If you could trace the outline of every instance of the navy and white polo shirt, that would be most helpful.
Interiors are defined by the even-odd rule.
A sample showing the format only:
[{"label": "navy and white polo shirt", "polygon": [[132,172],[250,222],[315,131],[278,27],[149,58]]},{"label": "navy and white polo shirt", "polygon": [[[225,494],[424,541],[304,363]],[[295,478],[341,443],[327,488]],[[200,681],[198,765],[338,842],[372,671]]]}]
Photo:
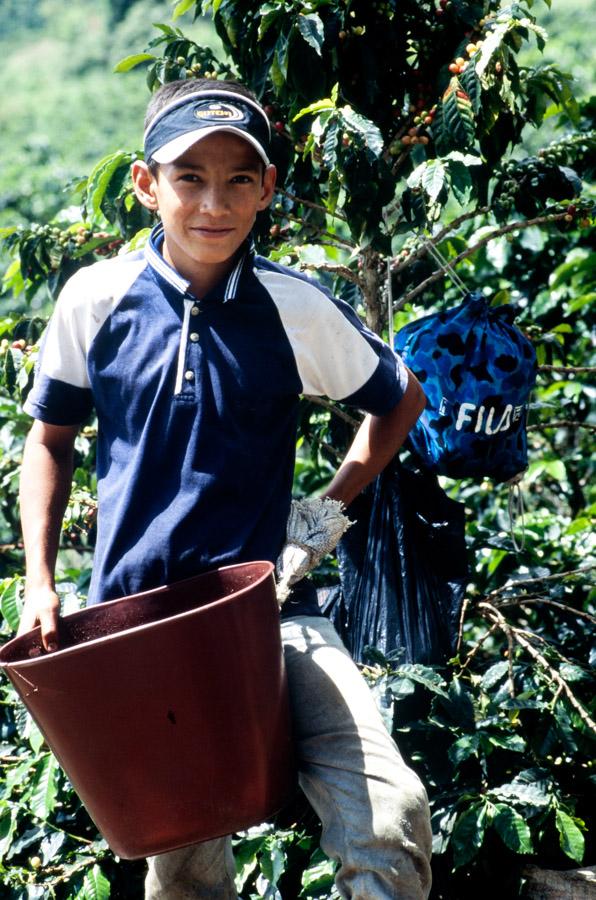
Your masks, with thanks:
[{"label": "navy and white polo shirt", "polygon": [[80,424],[95,409],[98,420],[97,474],[99,503],[98,532],[89,602],[94,603],[170,583],[218,566],[259,559],[275,561],[283,545],[291,495],[299,394],[324,395],[376,414],[385,414],[400,400],[407,384],[407,370],[388,346],[364,327],[349,305],[331,298],[317,283],[246,250],[226,279],[200,301],[190,293],[189,283],[164,261],[159,249],[164,236],[160,225],[156,227],[145,250],[97,263],[76,273],[63,288],[44,337],[34,384],[24,407],[31,416],[54,425]]}]

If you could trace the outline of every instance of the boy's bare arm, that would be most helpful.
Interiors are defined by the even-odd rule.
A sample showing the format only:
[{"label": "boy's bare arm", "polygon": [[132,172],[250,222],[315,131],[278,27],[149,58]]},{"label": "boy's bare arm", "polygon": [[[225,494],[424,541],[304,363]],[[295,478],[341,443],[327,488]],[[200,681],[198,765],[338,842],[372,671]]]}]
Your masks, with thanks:
[{"label": "boy's bare arm", "polygon": [[35,420],[26,441],[21,471],[20,488],[21,519],[26,559],[26,575],[25,604],[19,628],[19,635],[40,623],[44,647],[48,650],[56,649],[58,641],[59,600],[55,591],[55,568],[63,516],[70,492],[73,466],[73,449],[78,426],[54,426]]},{"label": "boy's bare arm", "polygon": [[409,432],[423,410],[426,402],[424,392],[414,375],[408,370],[408,384],[402,399],[390,412],[382,416],[367,415],[356,435],[354,440],[334,478],[325,492],[325,496],[341,501],[347,506],[386,466],[404,442]]}]

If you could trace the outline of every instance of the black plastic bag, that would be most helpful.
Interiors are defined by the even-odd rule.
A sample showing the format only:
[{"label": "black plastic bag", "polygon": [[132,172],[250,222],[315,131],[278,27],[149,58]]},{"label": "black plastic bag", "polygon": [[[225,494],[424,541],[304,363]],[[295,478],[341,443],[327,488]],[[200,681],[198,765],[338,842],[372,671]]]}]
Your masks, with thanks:
[{"label": "black plastic bag", "polygon": [[366,646],[374,647],[385,655],[402,649],[401,661],[440,664],[453,655],[456,647],[461,609],[468,580],[464,505],[448,497],[432,474],[409,470],[395,460],[350,507],[347,514],[355,523],[342,539],[337,549],[341,583],[339,588],[329,593],[322,611],[331,619],[355,660],[364,662]]}]

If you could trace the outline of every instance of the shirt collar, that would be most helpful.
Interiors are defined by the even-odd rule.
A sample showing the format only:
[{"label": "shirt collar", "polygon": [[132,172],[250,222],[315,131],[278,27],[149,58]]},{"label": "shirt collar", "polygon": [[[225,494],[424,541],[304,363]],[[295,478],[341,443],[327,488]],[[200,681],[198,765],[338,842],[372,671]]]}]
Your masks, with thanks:
[{"label": "shirt collar", "polygon": [[152,230],[145,248],[145,256],[148,262],[157,274],[164,279],[180,293],[185,294],[189,292],[190,286],[190,282],[182,277],[173,267],[169,265],[163,257],[160,250],[163,243],[164,231],[162,223],[157,223]]},{"label": "shirt collar", "polygon": [[[152,230],[145,248],[145,257],[147,261],[157,274],[164,279],[181,294],[190,294],[190,282],[181,276],[163,257],[161,251],[164,235],[163,223],[156,224]],[[255,251],[251,241],[247,240],[237,261],[227,278],[222,300],[226,302],[236,299],[240,279],[246,259]]]}]

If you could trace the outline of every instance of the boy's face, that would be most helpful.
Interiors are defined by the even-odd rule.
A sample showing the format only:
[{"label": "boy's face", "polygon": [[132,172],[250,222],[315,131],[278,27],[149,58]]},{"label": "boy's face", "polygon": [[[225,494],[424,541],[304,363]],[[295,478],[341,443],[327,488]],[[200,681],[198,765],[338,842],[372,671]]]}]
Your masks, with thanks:
[{"label": "boy's face", "polygon": [[174,162],[160,165],[157,177],[153,177],[145,163],[134,163],[132,173],[136,193],[142,203],[149,208],[159,210],[164,229],[163,257],[192,283],[203,280],[209,271],[221,278],[233,263],[236,252],[252,229],[257,212],[265,209],[270,203],[274,193],[276,171],[274,166],[264,167],[257,153],[247,141],[227,131],[210,135],[194,145]]}]

